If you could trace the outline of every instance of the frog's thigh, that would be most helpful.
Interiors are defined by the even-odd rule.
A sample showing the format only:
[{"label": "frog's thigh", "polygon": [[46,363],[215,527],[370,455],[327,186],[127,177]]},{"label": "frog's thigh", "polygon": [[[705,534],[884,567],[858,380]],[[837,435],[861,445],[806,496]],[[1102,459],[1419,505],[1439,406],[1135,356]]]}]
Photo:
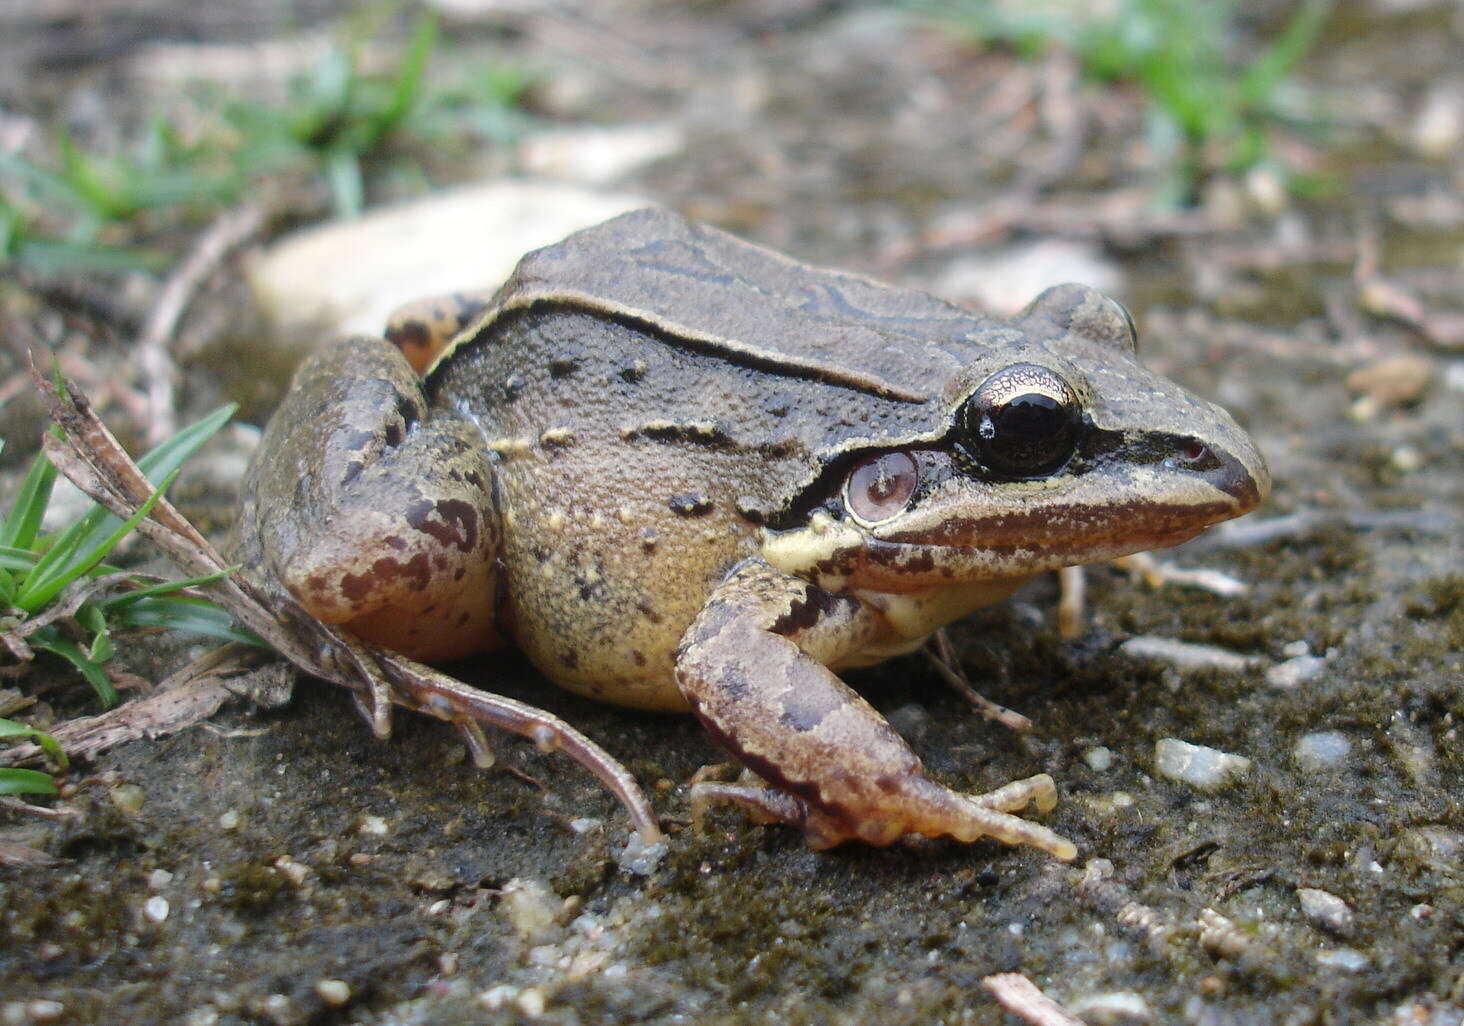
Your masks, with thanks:
[{"label": "frog's thigh", "polygon": [[462,330],[471,324],[488,305],[493,295],[492,290],[460,292],[413,301],[396,309],[388,318],[385,337],[397,347],[419,374],[425,372],[442,349]]},{"label": "frog's thigh", "polygon": [[453,659],[496,644],[496,559],[503,540],[485,448],[477,429],[443,411],[429,411],[418,380],[399,353],[381,340],[359,338],[331,345],[302,367],[296,385],[265,438],[259,463],[277,469],[262,474],[241,524],[258,532],[263,553],[275,574],[307,611],[326,623],[341,624],[369,642],[429,661]]},{"label": "frog's thigh", "polygon": [[1006,787],[988,797],[959,794],[925,777],[919,759],[880,715],[825,666],[867,642],[881,631],[878,615],[850,595],[835,594],[783,574],[759,560],[749,560],[719,586],[683,638],[677,661],[677,682],[705,727],[755,772],[784,793],[732,785],[698,785],[703,797],[739,801],[765,816],[802,827],[811,846],[821,849],[854,838],[885,845],[905,834],[950,835],[967,842],[986,835],[1011,844],[1030,844],[1067,859],[1075,853],[1072,845],[1045,828],[1006,813],[1032,800],[1049,805],[1052,789],[1049,777]]}]

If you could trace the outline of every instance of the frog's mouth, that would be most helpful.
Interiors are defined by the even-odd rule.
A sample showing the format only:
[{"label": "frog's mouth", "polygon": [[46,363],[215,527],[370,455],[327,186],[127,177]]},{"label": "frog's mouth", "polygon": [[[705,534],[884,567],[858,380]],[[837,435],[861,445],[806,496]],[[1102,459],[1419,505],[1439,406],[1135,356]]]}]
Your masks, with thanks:
[{"label": "frog's mouth", "polygon": [[815,568],[817,573],[844,580],[848,586],[903,592],[948,582],[998,579],[1111,559],[1136,552],[1170,547],[1191,539],[1213,525],[1248,512],[1262,501],[1270,485],[1263,466],[1210,450],[1200,468],[1165,466],[1135,467],[1123,474],[1109,473],[1101,490],[1085,488],[1081,478],[1045,491],[1039,484],[1003,504],[976,502],[964,509],[957,498],[948,505],[936,502],[920,516],[921,523],[908,520],[886,533],[875,529],[863,533],[857,544],[837,544]]}]

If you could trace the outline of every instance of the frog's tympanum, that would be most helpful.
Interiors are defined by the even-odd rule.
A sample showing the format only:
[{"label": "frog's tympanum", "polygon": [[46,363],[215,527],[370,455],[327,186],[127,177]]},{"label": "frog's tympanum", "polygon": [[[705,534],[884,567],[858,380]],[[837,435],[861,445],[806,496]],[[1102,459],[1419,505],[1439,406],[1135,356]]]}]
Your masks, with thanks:
[{"label": "frog's tympanum", "polygon": [[1053,781],[1043,774],[980,796],[958,793],[928,778],[904,740],[837,673],[914,651],[938,628],[1008,594],[1035,573],[1175,544],[1257,505],[1270,487],[1262,456],[1230,416],[1138,363],[1134,322],[1118,303],[1082,285],[1052,287],[1011,321],[981,316],[924,294],[806,265],[657,209],[624,215],[527,256],[491,300],[416,308],[397,318],[387,340],[352,337],[310,357],[266,432],[241,515],[241,561],[280,596],[372,643],[425,660],[449,660],[512,642],[553,682],[596,699],[645,709],[688,710],[762,782],[700,785],[769,819],[800,826],[815,849],[854,839],[885,845],[905,834],[997,839],[1072,858],[1074,845],[1014,812],[1053,804]]}]

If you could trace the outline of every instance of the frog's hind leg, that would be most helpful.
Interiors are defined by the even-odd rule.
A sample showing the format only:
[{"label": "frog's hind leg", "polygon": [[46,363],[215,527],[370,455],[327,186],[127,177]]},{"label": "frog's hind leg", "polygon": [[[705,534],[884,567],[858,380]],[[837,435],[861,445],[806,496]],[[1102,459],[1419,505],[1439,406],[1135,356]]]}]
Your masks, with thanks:
[{"label": "frog's hind leg", "polygon": [[246,564],[258,559],[308,613],[325,623],[340,625],[370,643],[430,662],[455,658],[496,645],[496,561],[502,541],[492,472],[480,432],[445,409],[429,412],[418,378],[398,351],[380,339],[353,338],[328,345],[302,365],[294,385],[263,438],[240,517],[240,552]]},{"label": "frog's hind leg", "polygon": [[700,783],[693,793],[694,805],[724,799],[752,808],[758,817],[800,827],[813,848],[826,848],[854,838],[883,846],[906,834],[949,835],[967,843],[981,837],[1037,847],[1065,860],[1075,856],[1075,846],[1046,828],[1010,814],[1030,803],[1049,809],[1056,795],[1050,777],[1034,777],[980,796],[957,793],[925,777],[920,761],[886,721],[824,665],[859,649],[882,629],[877,614],[852,596],[832,593],[777,571],[758,559],[740,565],[719,587],[683,637],[677,660],[677,682],[703,725],[772,788],[736,784]]},{"label": "frog's hind leg", "polygon": [[424,373],[453,338],[477,319],[492,299],[493,293],[487,290],[460,292],[413,301],[398,308],[388,317],[385,337],[400,350],[417,373]]}]

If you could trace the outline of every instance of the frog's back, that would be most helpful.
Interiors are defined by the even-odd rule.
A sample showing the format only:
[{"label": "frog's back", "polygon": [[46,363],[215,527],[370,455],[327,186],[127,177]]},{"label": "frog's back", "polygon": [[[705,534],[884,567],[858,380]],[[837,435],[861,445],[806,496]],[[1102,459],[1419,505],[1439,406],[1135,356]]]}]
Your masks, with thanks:
[{"label": "frog's back", "polygon": [[724,355],[919,405],[934,398],[930,383],[950,380],[966,360],[967,340],[991,326],[991,322],[926,293],[894,287],[850,273],[814,267],[657,207],[630,212],[525,256],[499,294],[497,310],[508,311],[540,302],[571,301],[657,325],[689,344],[700,344]]}]

